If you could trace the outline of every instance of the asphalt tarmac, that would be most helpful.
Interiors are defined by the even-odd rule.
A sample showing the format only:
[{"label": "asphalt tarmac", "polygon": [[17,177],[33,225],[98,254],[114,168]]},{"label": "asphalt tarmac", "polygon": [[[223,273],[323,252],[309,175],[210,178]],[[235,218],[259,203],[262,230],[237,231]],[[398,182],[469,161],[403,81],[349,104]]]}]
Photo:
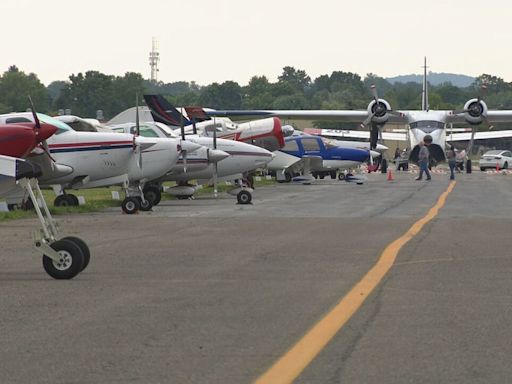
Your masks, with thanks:
[{"label": "asphalt tarmac", "polygon": [[[30,232],[38,228],[36,219],[0,223],[0,383],[249,383],[261,376],[339,302],[378,260],[387,244],[401,236],[434,205],[450,183],[446,174],[435,174],[432,181],[414,181],[415,174],[395,173],[391,183],[383,174],[371,174],[364,186],[327,179],[312,185],[279,184],[255,189],[252,206],[237,205],[234,197],[224,194],[216,200],[208,196],[186,201],[164,201],[152,211],[128,216],[113,208],[101,213],[58,217],[63,234],[80,236],[91,246],[92,258],[88,269],[71,281],[56,281],[44,274],[39,256],[32,248]],[[401,249],[393,266],[364,303],[295,380],[299,383],[498,383],[510,382],[512,346],[512,236],[512,176],[476,173],[457,175],[457,183],[438,215]]]}]

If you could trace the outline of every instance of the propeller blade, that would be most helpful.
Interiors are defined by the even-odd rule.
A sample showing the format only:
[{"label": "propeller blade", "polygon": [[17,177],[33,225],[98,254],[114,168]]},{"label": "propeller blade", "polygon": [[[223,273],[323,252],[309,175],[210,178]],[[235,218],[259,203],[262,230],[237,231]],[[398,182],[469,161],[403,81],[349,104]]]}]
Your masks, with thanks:
[{"label": "propeller blade", "polygon": [[376,84],[371,84],[370,89],[373,97],[376,102],[378,103],[378,98],[377,89],[375,85]]},{"label": "propeller blade", "polygon": [[38,131],[41,127],[40,122],[37,115],[34,105],[34,104],[30,96],[28,96],[29,102],[31,107],[31,111],[34,119],[35,125],[35,127]]},{"label": "propeller blade", "polygon": [[139,112],[139,108],[138,93],[136,93],[136,135],[139,136],[140,134],[140,123]]},{"label": "propeller blade", "polygon": [[182,140],[185,140],[184,120],[183,112],[183,108],[181,108],[180,113],[181,113],[180,120],[180,124],[181,136]]},{"label": "propeller blade", "polygon": [[187,150],[182,150],[183,157],[184,173],[187,173]]},{"label": "propeller blade", "polygon": [[[214,196],[216,199],[218,194],[217,185],[218,167],[217,163],[218,162],[214,163],[214,173],[213,177],[214,183]],[[217,138],[216,125],[215,116],[213,120],[214,125],[213,136],[213,149],[216,150],[217,148]]]}]

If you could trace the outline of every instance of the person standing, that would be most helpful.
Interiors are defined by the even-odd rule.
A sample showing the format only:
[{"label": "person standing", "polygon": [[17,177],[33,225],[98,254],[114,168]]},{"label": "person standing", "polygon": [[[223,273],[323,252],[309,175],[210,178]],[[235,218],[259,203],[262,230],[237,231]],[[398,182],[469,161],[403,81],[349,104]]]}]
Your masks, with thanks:
[{"label": "person standing", "polygon": [[453,145],[451,145],[449,150],[446,152],[446,156],[450,170],[450,180],[454,180],[455,179],[454,172],[456,165],[456,157],[455,150]]},{"label": "person standing", "polygon": [[431,180],[431,176],[428,168],[429,162],[429,152],[428,148],[422,140],[419,144],[420,150],[419,149],[418,159],[418,163],[420,168],[420,172],[418,178],[415,179],[418,180],[422,180],[423,175],[424,171],[426,175],[426,180]]}]

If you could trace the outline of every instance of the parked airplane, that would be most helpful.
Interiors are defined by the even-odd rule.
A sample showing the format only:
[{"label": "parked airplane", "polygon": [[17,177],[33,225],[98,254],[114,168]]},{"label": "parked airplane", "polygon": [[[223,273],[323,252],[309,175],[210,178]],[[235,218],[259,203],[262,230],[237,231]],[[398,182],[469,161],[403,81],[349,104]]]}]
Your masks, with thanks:
[{"label": "parked airplane", "polygon": [[[370,140],[372,149],[376,147],[379,138],[386,139],[387,132],[381,132],[381,128],[388,122],[408,125],[408,132],[401,134],[393,133],[393,140],[409,141],[410,149],[410,161],[418,161],[419,143],[423,141],[430,144],[429,148],[431,158],[437,162],[445,160],[446,138],[446,126],[455,123],[469,123],[474,127],[482,123],[512,122],[512,110],[490,110],[480,96],[467,101],[461,111],[445,110],[431,110],[428,101],[427,67],[425,57],[422,99],[422,110],[393,110],[387,101],[378,97],[375,86],[372,86],[373,99],[369,104],[366,110],[222,110],[207,110],[206,113],[210,116],[226,116],[240,118],[250,118],[276,116],[289,119],[332,120],[346,122],[360,122],[363,127],[370,126],[370,132],[350,131],[344,137],[363,137]],[[512,130],[499,131],[498,135],[494,132],[491,137],[488,132],[476,132],[474,128],[470,140],[500,137],[512,137]],[[450,137],[450,141],[467,140],[463,135],[454,133]]]},{"label": "parked airplane", "polygon": [[[296,135],[298,136],[287,137],[285,146],[280,150],[274,152],[275,158],[266,166],[270,170],[276,172],[276,177],[278,181],[301,181],[310,182],[315,176],[323,178],[327,175],[334,179],[338,170],[345,170],[352,169],[358,166],[369,158],[370,152],[367,150],[340,147],[334,144],[329,140],[317,136],[303,135]],[[292,177],[301,171],[303,174],[297,178]],[[339,174],[340,179],[344,179],[344,175],[341,171]],[[378,156],[379,152],[373,152],[372,156]]]},{"label": "parked airplane", "polygon": [[[48,141],[49,152],[55,161],[50,161],[49,157],[42,154],[30,156],[30,160],[37,163],[42,169],[43,174],[40,178],[41,185],[52,186],[58,195],[55,201],[55,205],[77,205],[78,199],[73,195],[65,193],[65,189],[75,189],[122,185],[127,196],[122,203],[122,210],[127,213],[135,213],[139,208],[150,209],[151,205],[143,197],[142,188],[147,181],[155,179],[161,176],[174,166],[178,159],[179,152],[184,149],[190,152],[201,147],[197,143],[185,142],[181,143],[176,139],[168,139],[139,137],[129,134],[123,134],[103,132],[76,132],[64,123],[43,114],[38,114],[40,120],[53,125],[57,127],[57,132]],[[20,121],[32,122],[34,117],[29,113],[0,114],[0,124],[8,123],[14,118]]]},{"label": "parked airplane", "polygon": [[[265,166],[273,157],[272,153],[262,148],[242,142],[231,140],[193,135],[187,135],[185,142],[191,142],[203,146],[204,150],[198,150],[187,156],[186,160],[181,156],[176,165],[165,175],[148,183],[145,187],[144,191],[146,198],[158,204],[160,197],[161,184],[166,181],[175,181],[178,185],[167,189],[169,193],[180,198],[189,198],[195,193],[196,187],[189,184],[190,180],[196,180],[200,183],[209,183],[216,178],[241,180],[243,173]],[[168,137],[176,134],[172,130],[156,125],[159,123],[143,122],[140,126],[140,134],[148,136]],[[252,189],[245,186],[236,186],[230,193],[236,195],[239,203],[246,204],[252,200]],[[131,132],[135,126],[134,122],[111,127],[114,131]]]},{"label": "parked airplane", "polygon": [[0,196],[2,197],[21,187],[29,195],[42,226],[41,232],[35,233],[35,246],[43,255],[43,267],[50,276],[57,279],[70,279],[74,277],[88,266],[90,259],[90,251],[86,243],[78,237],[70,236],[59,239],[55,223],[46,204],[36,179],[41,175],[41,168],[21,158],[31,152],[36,146],[41,145],[46,149],[46,140],[57,131],[57,127],[47,123],[41,123],[34,114],[35,123],[19,120],[13,116],[6,124],[0,125]]}]

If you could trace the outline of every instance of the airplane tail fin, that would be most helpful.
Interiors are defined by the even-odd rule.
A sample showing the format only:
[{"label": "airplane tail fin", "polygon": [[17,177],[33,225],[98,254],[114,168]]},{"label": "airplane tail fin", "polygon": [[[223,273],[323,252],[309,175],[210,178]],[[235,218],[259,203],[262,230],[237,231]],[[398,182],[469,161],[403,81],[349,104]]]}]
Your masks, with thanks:
[{"label": "airplane tail fin", "polygon": [[154,120],[161,123],[168,125],[176,126],[180,126],[182,120],[185,125],[190,125],[191,121],[180,113],[177,109],[173,106],[161,95],[144,95],[144,99],[146,103],[150,110]]},{"label": "airplane tail fin", "polygon": [[428,111],[429,109],[428,92],[427,71],[427,60],[425,56],[424,60],[424,64],[423,68],[424,70],[423,79],[422,100],[422,110],[424,111]]}]

